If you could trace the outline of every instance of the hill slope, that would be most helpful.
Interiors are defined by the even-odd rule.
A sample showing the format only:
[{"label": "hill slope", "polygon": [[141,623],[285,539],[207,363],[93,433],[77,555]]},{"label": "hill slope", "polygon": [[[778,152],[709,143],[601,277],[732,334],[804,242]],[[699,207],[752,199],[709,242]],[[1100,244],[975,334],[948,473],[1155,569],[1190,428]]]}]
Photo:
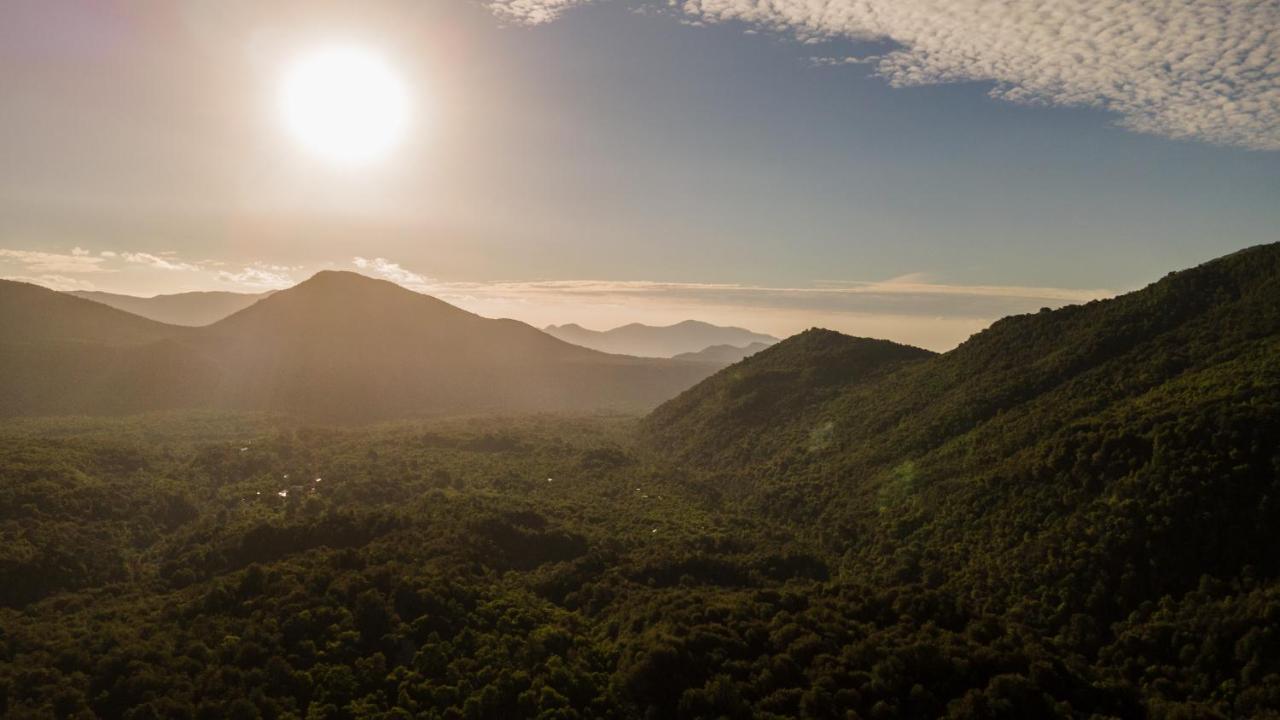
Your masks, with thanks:
[{"label": "hill slope", "polygon": [[115,345],[127,345],[153,341],[180,334],[181,330],[100,304],[24,282],[0,280],[0,341],[7,343],[35,343],[53,341],[69,341]]},{"label": "hill slope", "polygon": [[[732,491],[742,502],[810,524],[815,538],[857,572],[884,584],[916,582],[983,599],[988,609],[1019,611],[1057,629],[1076,612],[1098,620],[1119,620],[1146,600],[1188,592],[1203,575],[1230,578],[1243,571],[1275,578],[1280,499],[1280,244],[1246,250],[1168,277],[1140,291],[1110,300],[1004,319],[950,352],[867,375],[865,366],[810,351],[810,334],[790,339],[711,378],[657,409],[644,423],[649,444],[704,470],[699,481],[719,492]],[[828,391],[821,380],[802,381],[774,395],[788,403],[784,412],[751,413],[757,386],[738,378],[769,377],[780,358],[788,358],[787,378],[836,377]]]},{"label": "hill slope", "polygon": [[236,407],[267,407],[338,416],[400,416],[427,412],[542,411],[644,408],[673,395],[710,372],[705,365],[607,355],[563,342],[521,322],[484,318],[388,282],[344,272],[323,272],[295,287],[278,293],[201,331],[196,342],[224,368],[223,400]]},{"label": "hill slope", "polygon": [[93,302],[25,283],[0,280],[0,416],[96,412],[115,413],[181,407],[197,399],[211,369],[203,359],[186,351],[181,342],[190,335],[188,329],[165,325]]},{"label": "hill slope", "polygon": [[184,328],[152,322],[93,302],[17,283],[4,283],[0,297],[0,329],[6,330],[0,355],[2,414],[113,413],[184,407],[208,407],[288,412],[339,420],[359,420],[446,413],[626,410],[647,409],[706,376],[716,366],[608,355],[559,341],[521,322],[483,318],[393,284],[350,273],[324,272],[293,288],[279,292],[215,324],[200,328]]},{"label": "hill slope", "polygon": [[932,357],[933,352],[888,341],[850,337],[829,330],[809,329],[723,370],[656,409],[643,424],[650,437],[672,458],[708,466],[748,466],[767,460],[784,447],[806,447],[830,444],[831,424],[814,411],[853,386],[873,381],[905,365]]},{"label": "hill slope", "polygon": [[671,357],[683,353],[694,353],[715,345],[743,346],[753,343],[774,344],[779,338],[735,327],[722,327],[699,321],[688,320],[669,326],[656,327],[635,323],[604,331],[590,330],[575,324],[553,325],[544,328],[544,332],[567,342],[604,352],[645,357]]},{"label": "hill slope", "polygon": [[96,291],[73,291],[68,293],[77,297],[97,302],[146,318],[168,324],[186,326],[204,326],[222,319],[253,304],[271,293],[192,292],[141,297]]}]

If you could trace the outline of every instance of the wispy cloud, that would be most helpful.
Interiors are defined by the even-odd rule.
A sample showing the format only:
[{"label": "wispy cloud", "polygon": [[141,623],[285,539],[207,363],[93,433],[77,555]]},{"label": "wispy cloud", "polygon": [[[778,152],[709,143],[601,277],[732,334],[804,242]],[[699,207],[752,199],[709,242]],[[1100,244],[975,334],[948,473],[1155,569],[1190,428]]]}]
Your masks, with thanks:
[{"label": "wispy cloud", "polygon": [[[197,265],[177,260],[171,257],[163,257],[148,253],[135,253],[127,252],[120,255],[126,262],[145,265],[156,269],[172,271],[198,271],[202,269]],[[115,257],[114,253],[109,257]]]},{"label": "wispy cloud", "polygon": [[884,313],[906,315],[993,318],[1003,315],[1037,310],[1041,307],[1085,302],[1115,294],[1110,290],[1011,286],[959,285],[891,280],[883,282],[850,282],[835,286],[813,287],[781,287],[729,284],[649,282],[645,281],[566,281],[482,283],[443,283],[434,285],[435,293],[446,299],[503,299],[513,302],[553,299],[624,304],[647,299],[678,300],[694,303],[729,305],[744,307],[783,307],[800,310]]},{"label": "wispy cloud", "polygon": [[40,275],[19,275],[3,276],[2,279],[29,283],[60,291],[93,290],[97,287],[91,282],[82,277],[72,277],[54,274],[44,274]]},{"label": "wispy cloud", "polygon": [[815,287],[768,286],[728,283],[588,280],[558,280],[515,282],[448,282],[433,279],[384,258],[354,258],[356,268],[489,317],[512,317],[538,326],[572,322],[603,329],[630,322],[669,323],[691,318],[744,326],[782,336],[816,325],[856,334],[893,339],[936,349],[947,349],[1000,317],[1113,296],[1112,290],[990,285],[963,285],[935,282],[919,272],[882,281],[829,282]]},{"label": "wispy cloud", "polygon": [[290,273],[293,268],[285,266],[256,263],[236,271],[218,271],[216,277],[221,282],[235,285],[238,289],[259,290],[270,290],[287,288],[297,283]]},{"label": "wispy cloud", "polygon": [[[869,63],[880,77],[896,87],[974,81],[994,83],[989,95],[1013,103],[1102,108],[1117,114],[1121,125],[1136,132],[1265,150],[1280,150],[1280,2],[1267,0],[951,0],[668,0],[668,4],[690,25],[740,21],[751,31],[762,29],[789,35],[811,46],[838,39],[887,42],[893,49],[872,57],[814,57],[814,65],[830,66]],[[506,0],[489,3],[499,17],[526,24],[549,22],[580,2],[576,0]]]},{"label": "wispy cloud", "polygon": [[380,257],[370,259],[357,256],[352,259],[352,264],[359,269],[414,290],[421,292],[428,292],[438,287],[438,283],[432,279],[404,268],[399,264]]},{"label": "wispy cloud", "polygon": [[108,250],[93,252],[77,246],[66,253],[0,248],[0,278],[36,283],[57,290],[100,289],[90,278],[100,278],[111,290],[127,292],[146,285],[153,294],[156,287],[179,291],[230,286],[249,291],[286,288],[298,282],[294,275],[302,266],[277,265],[264,262],[255,262],[235,270],[226,270],[224,262],[216,260],[187,261],[171,251],[157,253]]},{"label": "wispy cloud", "polygon": [[35,273],[76,274],[108,272],[107,268],[103,267],[104,258],[93,256],[77,246],[67,253],[22,250],[0,249],[0,261],[4,261],[8,264],[21,266],[27,271]]}]

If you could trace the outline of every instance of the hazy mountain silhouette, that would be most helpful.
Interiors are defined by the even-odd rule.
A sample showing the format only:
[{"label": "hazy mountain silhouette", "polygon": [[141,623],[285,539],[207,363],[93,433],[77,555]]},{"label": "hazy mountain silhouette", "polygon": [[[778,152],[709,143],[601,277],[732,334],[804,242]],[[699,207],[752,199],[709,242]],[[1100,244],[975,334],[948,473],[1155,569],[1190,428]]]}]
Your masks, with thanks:
[{"label": "hazy mountain silhouette", "polygon": [[272,293],[241,293],[217,291],[207,292],[191,292],[143,297],[97,291],[72,291],[67,294],[97,302],[150,319],[169,324],[188,326],[202,326],[215,322],[249,306]]},{"label": "hazy mountain silhouette", "polygon": [[673,359],[679,360],[716,363],[721,364],[732,364],[770,347],[769,343],[757,342],[745,346],[723,345],[714,345],[697,352],[683,353],[675,355]]},{"label": "hazy mountain silhouette", "polygon": [[677,393],[716,369],[708,364],[607,355],[563,342],[519,321],[486,319],[393,284],[347,272],[323,272],[293,288],[276,293],[208,327],[190,328],[161,324],[93,302],[21,283],[3,282],[0,297],[0,329],[6,330],[0,350],[0,397],[5,398],[2,414],[111,413],[182,407],[210,407],[280,411],[343,420],[357,420],[444,413],[623,410],[645,409]]},{"label": "hazy mountain silhouette", "polygon": [[778,338],[736,327],[725,327],[694,320],[688,320],[673,325],[660,327],[633,323],[606,331],[597,331],[584,328],[576,324],[548,325],[543,331],[564,341],[604,352],[631,355],[639,357],[671,357],[683,353],[694,353],[716,345],[744,346],[753,343],[772,344],[778,342]]},{"label": "hazy mountain silhouette", "polygon": [[101,304],[27,283],[14,281],[0,281],[0,343],[10,344],[19,343],[27,344],[51,341],[66,341],[115,345],[137,344],[172,336],[182,330]]},{"label": "hazy mountain silhouette", "polygon": [[0,280],[0,415],[91,413],[118,413],[184,407],[202,400],[213,369],[206,359],[192,352],[182,343],[193,334],[191,329],[158,323],[99,303],[25,283]]}]

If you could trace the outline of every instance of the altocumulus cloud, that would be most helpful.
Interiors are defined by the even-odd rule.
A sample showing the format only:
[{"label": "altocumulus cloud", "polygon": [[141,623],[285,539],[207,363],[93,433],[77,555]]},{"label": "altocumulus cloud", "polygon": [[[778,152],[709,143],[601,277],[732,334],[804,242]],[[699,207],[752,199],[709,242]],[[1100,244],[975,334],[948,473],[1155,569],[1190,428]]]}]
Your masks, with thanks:
[{"label": "altocumulus cloud", "polygon": [[[805,42],[844,39],[891,42],[895,49],[865,60],[892,86],[907,86],[970,81],[992,82],[991,96],[1016,103],[1098,107],[1118,114],[1122,126],[1138,132],[1265,150],[1280,150],[1280,2],[1273,0],[1059,0],[1045,3],[1034,0],[667,0],[674,11],[695,24],[734,21],[795,36]],[[531,25],[551,21],[582,0],[499,0],[489,5],[500,18]],[[836,58],[818,64],[855,60]]]},{"label": "altocumulus cloud", "polygon": [[573,7],[584,4],[591,0],[492,0],[488,4],[489,8],[498,18],[515,24],[534,25],[546,23],[556,19],[562,14]]}]

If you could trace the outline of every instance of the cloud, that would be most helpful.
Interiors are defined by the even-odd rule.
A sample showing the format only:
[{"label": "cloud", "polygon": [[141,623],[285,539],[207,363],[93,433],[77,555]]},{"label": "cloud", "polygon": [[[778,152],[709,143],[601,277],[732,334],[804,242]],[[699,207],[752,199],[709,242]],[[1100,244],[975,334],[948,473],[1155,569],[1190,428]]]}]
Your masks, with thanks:
[{"label": "cloud", "polygon": [[[746,24],[748,33],[760,28],[792,36],[811,47],[829,40],[873,41],[890,45],[889,51],[863,58],[845,56],[809,58],[818,67],[870,63],[876,74],[895,87],[975,81],[992,83],[991,97],[1022,104],[1101,108],[1116,113],[1122,126],[1137,132],[1263,150],[1280,150],[1280,4],[1270,0],[866,0],[666,0],[686,24],[701,25],[734,21]],[[488,5],[502,19],[529,26],[549,22],[585,0],[496,0]]]},{"label": "cloud", "polygon": [[106,268],[102,267],[103,259],[91,256],[79,248],[75,248],[69,253],[0,249],[0,261],[23,266],[26,271],[35,273],[74,274],[109,272]]},{"label": "cloud", "polygon": [[127,262],[146,265],[155,269],[174,271],[197,271],[201,269],[196,265],[146,253],[133,253],[127,252],[120,255]]},{"label": "cloud", "polygon": [[290,268],[286,266],[271,265],[260,263],[255,263],[237,272],[227,271],[219,271],[216,276],[219,281],[233,284],[245,289],[264,290],[282,289],[293,286],[296,282],[289,273]]},{"label": "cloud", "polygon": [[431,294],[473,312],[492,317],[513,317],[537,326],[574,322],[601,330],[630,322],[668,324],[691,318],[746,327],[783,337],[816,325],[856,335],[891,339],[937,350],[947,350],[1001,317],[1110,296],[1112,291],[1016,286],[968,286],[926,282],[910,276],[881,282],[834,283],[820,287],[777,287],[714,283],[678,283],[635,281],[557,281],[501,283],[442,283]]},{"label": "cloud", "polygon": [[935,282],[926,274],[914,273],[882,281],[833,282],[814,287],[785,287],[722,283],[691,283],[650,281],[560,280],[516,282],[446,282],[423,276],[387,259],[355,257],[354,267],[487,317],[511,317],[538,326],[571,322],[602,329],[632,322],[667,324],[691,318],[746,327],[783,336],[816,325],[859,335],[887,338],[945,351],[1000,317],[1113,296],[1112,290],[990,285],[959,285]]},{"label": "cloud", "polygon": [[355,267],[419,292],[428,292],[438,286],[437,281],[404,268],[399,264],[380,257],[369,259],[357,256],[351,261]]},{"label": "cloud", "polygon": [[1280,23],[1280,4],[1269,0],[1064,0],[1052,3],[1030,0],[682,0],[680,8],[685,15],[707,22],[739,21],[794,35],[803,41],[834,39],[889,40],[898,46],[874,60],[877,73],[895,87],[969,81],[993,81],[992,97],[1019,103],[1097,107],[1119,113],[1122,125],[1134,131],[1267,150],[1280,150],[1280,45],[1276,36]]},{"label": "cloud", "polygon": [[850,282],[834,286],[812,287],[778,287],[732,284],[629,281],[556,281],[505,283],[439,283],[434,293],[447,300],[502,300],[521,303],[554,301],[615,304],[621,307],[646,300],[676,301],[693,304],[802,310],[939,317],[994,318],[1004,315],[1035,311],[1042,307],[1085,302],[1114,295],[1111,290],[1013,286],[955,285],[897,279],[880,282]]},{"label": "cloud", "polygon": [[538,25],[553,21],[558,18],[565,12],[574,7],[585,4],[591,0],[491,0],[487,4],[491,12],[502,21],[522,25]]},{"label": "cloud", "polygon": [[54,290],[63,291],[86,290],[93,290],[97,287],[86,279],[54,274],[45,274],[33,276],[7,276],[2,279],[30,283]]}]

